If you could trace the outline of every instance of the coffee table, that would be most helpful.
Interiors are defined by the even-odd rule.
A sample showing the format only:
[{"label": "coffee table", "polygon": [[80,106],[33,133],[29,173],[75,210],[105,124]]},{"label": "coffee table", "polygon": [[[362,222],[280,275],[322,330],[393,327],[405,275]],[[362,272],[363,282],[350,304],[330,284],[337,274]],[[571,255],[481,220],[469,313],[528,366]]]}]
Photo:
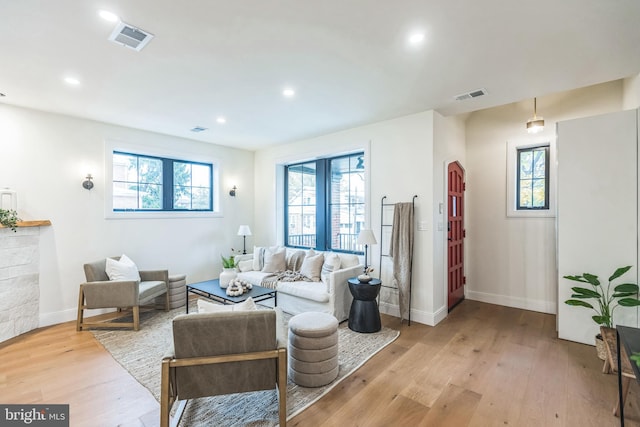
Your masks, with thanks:
[{"label": "coffee table", "polygon": [[189,292],[193,293],[208,299],[226,304],[234,304],[242,302],[246,300],[251,296],[256,303],[270,298],[274,298],[274,305],[277,306],[277,290],[266,288],[261,286],[253,285],[252,289],[240,296],[230,296],[226,294],[226,290],[221,288],[218,279],[205,281],[186,285],[186,312],[189,313]]}]

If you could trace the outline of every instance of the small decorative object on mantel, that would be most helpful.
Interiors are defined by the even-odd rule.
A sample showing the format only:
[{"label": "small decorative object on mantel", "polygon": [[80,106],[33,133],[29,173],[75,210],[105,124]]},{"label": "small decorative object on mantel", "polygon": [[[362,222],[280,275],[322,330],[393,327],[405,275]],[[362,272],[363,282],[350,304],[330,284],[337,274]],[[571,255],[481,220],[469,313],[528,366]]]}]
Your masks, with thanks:
[{"label": "small decorative object on mantel", "polygon": [[0,209],[15,211],[17,210],[17,192],[8,188],[0,189]]},{"label": "small decorative object on mantel", "polygon": [[246,281],[237,278],[232,280],[231,280],[226,289],[226,294],[230,296],[240,296],[252,289],[252,284]]},{"label": "small decorative object on mantel", "polygon": [[362,283],[369,283],[372,279],[372,277],[368,274],[374,270],[372,267],[366,267],[363,274],[360,275],[356,278]]},{"label": "small decorative object on mantel", "polygon": [[15,232],[16,232],[17,223],[22,220],[17,216],[17,212],[14,210],[6,210],[0,208],[0,225],[9,228]]}]

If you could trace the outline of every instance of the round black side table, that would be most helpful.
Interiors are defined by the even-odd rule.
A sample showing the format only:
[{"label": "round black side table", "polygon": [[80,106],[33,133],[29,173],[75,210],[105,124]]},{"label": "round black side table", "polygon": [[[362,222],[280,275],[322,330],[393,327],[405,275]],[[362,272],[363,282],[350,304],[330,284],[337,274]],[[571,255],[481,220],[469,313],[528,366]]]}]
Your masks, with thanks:
[{"label": "round black side table", "polygon": [[381,283],[380,279],[373,279],[367,283],[362,283],[356,278],[350,278],[348,281],[350,291],[354,299],[351,306],[348,323],[348,327],[354,331],[364,333],[371,333],[380,331],[381,327],[381,322],[378,305],[376,299],[380,291]]}]

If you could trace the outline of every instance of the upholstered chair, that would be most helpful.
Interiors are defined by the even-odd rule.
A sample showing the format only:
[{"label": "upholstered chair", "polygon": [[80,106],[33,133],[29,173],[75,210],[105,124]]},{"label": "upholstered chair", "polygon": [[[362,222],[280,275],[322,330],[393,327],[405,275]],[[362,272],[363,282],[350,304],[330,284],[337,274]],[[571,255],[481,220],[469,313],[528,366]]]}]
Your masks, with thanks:
[{"label": "upholstered chair", "polygon": [[[168,270],[139,271],[141,281],[110,281],[106,273],[106,259],[84,264],[86,282],[80,285],[76,330],[80,331],[84,328],[101,328],[128,327],[139,331],[139,307],[147,303],[153,304],[156,297],[166,294],[165,311],[169,311]],[[132,308],[133,316],[133,322],[128,323],[107,321],[99,322],[88,322],[84,320],[84,309],[98,309],[100,308],[116,308],[120,311],[126,308]],[[118,260],[119,256],[112,258]]]},{"label": "upholstered chair", "polygon": [[[172,425],[178,425],[188,399],[278,388],[279,414],[280,426],[286,426],[287,354],[287,342],[280,309],[260,310],[189,314],[180,315],[173,319],[173,345],[163,357],[161,372],[161,427],[168,427],[170,423],[170,410],[175,401],[179,401]],[[216,420],[211,419],[209,424],[216,425]]]}]

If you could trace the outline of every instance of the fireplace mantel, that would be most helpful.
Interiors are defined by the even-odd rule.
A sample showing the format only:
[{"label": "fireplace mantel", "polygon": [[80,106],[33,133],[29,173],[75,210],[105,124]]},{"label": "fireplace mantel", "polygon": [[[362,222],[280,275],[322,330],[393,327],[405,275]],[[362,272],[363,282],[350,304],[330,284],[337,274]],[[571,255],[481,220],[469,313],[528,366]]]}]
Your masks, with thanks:
[{"label": "fireplace mantel", "polygon": [[[51,221],[49,220],[32,220],[30,221],[20,221],[17,223],[17,227],[32,227],[47,226],[51,226]],[[1,225],[0,224],[0,228],[6,228]]]}]

